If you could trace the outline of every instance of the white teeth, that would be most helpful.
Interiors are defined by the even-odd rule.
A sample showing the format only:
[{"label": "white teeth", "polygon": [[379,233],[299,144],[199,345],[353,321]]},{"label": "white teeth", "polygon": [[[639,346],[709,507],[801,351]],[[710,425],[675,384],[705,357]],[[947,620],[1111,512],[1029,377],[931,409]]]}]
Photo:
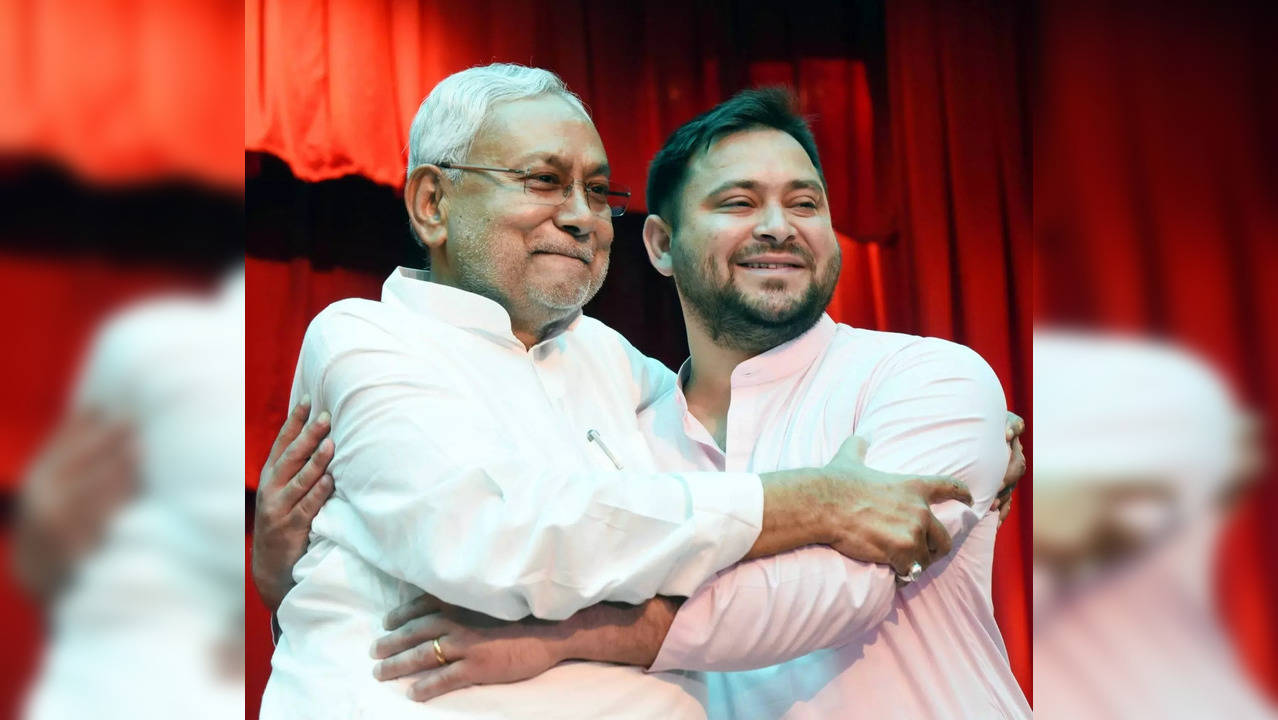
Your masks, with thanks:
[{"label": "white teeth", "polygon": [[794,267],[790,265],[763,263],[744,263],[745,267],[756,269],[776,269]]}]

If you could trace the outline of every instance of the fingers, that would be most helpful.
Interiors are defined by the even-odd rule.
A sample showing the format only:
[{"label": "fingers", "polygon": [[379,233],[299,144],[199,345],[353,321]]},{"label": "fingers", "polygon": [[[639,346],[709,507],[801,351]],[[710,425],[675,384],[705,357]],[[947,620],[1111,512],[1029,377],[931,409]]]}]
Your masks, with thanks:
[{"label": "fingers", "polygon": [[130,441],[133,434],[133,427],[127,420],[118,417],[111,419],[103,419],[98,423],[91,425],[87,435],[95,440],[97,449],[103,449],[114,448]]},{"label": "fingers", "polygon": [[1015,438],[1019,437],[1025,431],[1025,422],[1023,418],[1016,414],[1009,411],[1007,414],[1005,437],[1009,443]]},{"label": "fingers", "polygon": [[1010,492],[1010,487],[1015,485],[1026,473],[1027,469],[1027,464],[1022,444],[1018,437],[1011,442],[1011,449],[1008,466],[1005,474],[1004,483],[1001,493]]},{"label": "fingers", "polygon": [[306,425],[293,441],[284,450],[276,463],[271,469],[271,481],[278,483],[297,474],[310,457],[316,453],[328,433],[331,418],[328,411],[324,411],[314,420]]},{"label": "fingers", "polygon": [[889,563],[898,577],[898,581],[910,582],[902,579],[908,577],[916,562],[924,571],[935,562],[948,555],[952,548],[952,539],[948,531],[931,512],[924,510],[925,516],[917,526],[910,544],[901,547]]},{"label": "fingers", "polygon": [[83,419],[75,421],[73,427],[55,436],[55,440],[50,446],[54,453],[61,457],[61,462],[70,468],[74,468],[82,472],[86,469],[91,473],[98,464],[105,460],[123,457],[131,459],[136,453],[135,442],[132,425],[121,418],[109,419],[97,411],[83,412]]},{"label": "fingers", "polygon": [[[441,619],[435,614],[428,614],[407,621],[389,633],[377,639],[370,650],[371,657],[378,659],[386,659],[424,645],[428,645],[443,633]],[[432,652],[431,657],[434,658],[433,646],[429,648]]]},{"label": "fingers", "polygon": [[325,472],[311,487],[295,506],[292,512],[299,514],[298,520],[304,520],[308,527],[324,504],[331,495],[334,488],[333,477]]},{"label": "fingers", "polygon": [[930,565],[932,556],[927,546],[928,540],[923,528],[919,528],[918,532],[913,538],[909,548],[897,554],[889,563],[898,576],[908,576],[916,563],[925,569]]},{"label": "fingers", "polygon": [[929,522],[927,526],[928,547],[932,552],[931,558],[934,560],[947,556],[952,548],[952,540],[950,534],[941,522],[933,515],[929,514]]},{"label": "fingers", "polygon": [[438,598],[428,594],[424,594],[392,610],[384,619],[384,630],[394,630],[410,620],[432,614],[440,611],[444,605]]},{"label": "fingers", "polygon": [[309,395],[305,395],[301,400],[290,412],[271,448],[266,463],[267,467],[273,465],[278,459],[283,450],[296,438],[310,413],[311,405]]},{"label": "fingers", "polygon": [[927,519],[932,515],[926,507],[918,507],[912,521],[902,527],[908,534],[897,536],[898,540],[888,552],[888,563],[899,577],[909,575],[913,565],[917,563],[925,569],[930,563],[932,556],[927,529]]},{"label": "fingers", "polygon": [[434,640],[438,638],[445,656],[450,662],[459,659],[460,650],[449,645],[447,635],[440,636],[438,632],[443,628],[438,622],[428,622],[423,620],[421,625],[430,627],[430,636],[422,638],[421,642],[411,646],[405,650],[382,660],[374,666],[373,676],[381,681],[394,679],[438,668],[440,664],[434,650]]},{"label": "fingers", "polygon": [[1007,518],[1010,513],[1012,505],[1011,498],[1008,498],[1006,502],[1002,503],[999,508],[999,518],[998,525],[1000,526]]},{"label": "fingers", "polygon": [[466,661],[462,660],[458,662],[451,662],[443,667],[428,673],[421,679],[415,682],[410,689],[409,696],[414,701],[422,702],[447,693],[467,687],[474,684],[469,678]]},{"label": "fingers", "polygon": [[125,443],[118,449],[107,451],[83,477],[87,481],[83,498],[104,508],[113,508],[137,489],[138,461],[134,453]]},{"label": "fingers", "polygon": [[334,454],[334,442],[329,438],[324,438],[305,464],[279,492],[279,502],[285,508],[291,509],[306,495],[324,474]]},{"label": "fingers", "polygon": [[922,494],[926,502],[932,504],[950,500],[958,500],[970,506],[973,502],[971,494],[965,483],[952,477],[943,476],[918,479],[922,484]]}]

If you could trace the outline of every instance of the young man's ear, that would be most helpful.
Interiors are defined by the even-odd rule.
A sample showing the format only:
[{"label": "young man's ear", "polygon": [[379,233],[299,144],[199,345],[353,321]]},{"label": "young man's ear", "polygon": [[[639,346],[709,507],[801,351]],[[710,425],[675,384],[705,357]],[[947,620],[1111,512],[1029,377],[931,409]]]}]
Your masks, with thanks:
[{"label": "young man's ear", "polygon": [[407,181],[404,191],[404,200],[410,223],[418,239],[426,249],[435,250],[441,249],[447,237],[447,203],[444,197],[443,188],[448,181],[440,168],[434,165],[423,165],[414,170]]},{"label": "young man's ear", "polygon": [[649,214],[645,221],[642,236],[652,265],[660,274],[671,277],[673,273],[672,267],[671,244],[672,229],[668,223],[659,216],[654,214]]}]

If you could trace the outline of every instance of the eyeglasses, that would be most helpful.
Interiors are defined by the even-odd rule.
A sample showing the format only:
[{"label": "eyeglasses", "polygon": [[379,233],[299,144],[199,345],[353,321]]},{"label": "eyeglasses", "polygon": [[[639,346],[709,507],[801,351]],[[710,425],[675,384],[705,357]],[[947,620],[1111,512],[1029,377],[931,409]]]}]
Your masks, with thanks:
[{"label": "eyeglasses", "polygon": [[601,215],[606,211],[613,217],[621,216],[626,210],[631,193],[627,187],[610,182],[571,181],[564,183],[556,172],[547,170],[524,170],[505,168],[465,165],[448,162],[440,162],[436,165],[441,168],[468,171],[498,172],[516,175],[522,182],[525,193],[532,203],[555,206],[563,204],[571,194],[574,186],[581,183],[590,210]]}]

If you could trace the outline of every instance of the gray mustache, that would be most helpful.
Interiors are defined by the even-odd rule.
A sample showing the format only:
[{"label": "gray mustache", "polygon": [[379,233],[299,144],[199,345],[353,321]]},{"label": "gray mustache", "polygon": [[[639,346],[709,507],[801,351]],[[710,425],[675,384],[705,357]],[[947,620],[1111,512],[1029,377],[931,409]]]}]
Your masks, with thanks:
[{"label": "gray mustache", "polygon": [[593,253],[585,253],[575,250],[540,249],[534,250],[534,254],[539,253],[561,255],[574,258],[588,264],[593,260]]}]

